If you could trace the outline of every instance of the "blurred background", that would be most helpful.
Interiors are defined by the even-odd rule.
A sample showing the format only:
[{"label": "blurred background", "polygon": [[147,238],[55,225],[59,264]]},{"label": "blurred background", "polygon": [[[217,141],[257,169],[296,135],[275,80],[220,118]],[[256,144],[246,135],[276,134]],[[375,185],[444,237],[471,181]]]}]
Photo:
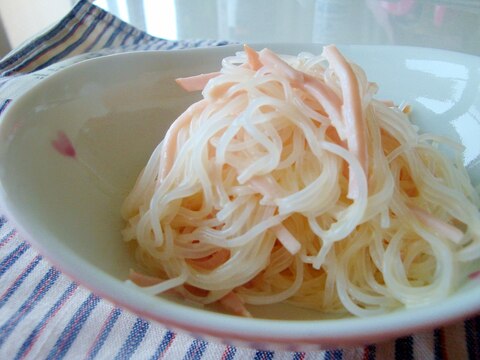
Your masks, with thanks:
[{"label": "blurred background", "polygon": [[[312,42],[346,44],[393,44],[432,47],[454,50],[480,55],[480,0],[92,0],[92,2],[133,25],[155,36],[171,39],[218,39],[245,42]],[[62,18],[75,4],[77,0],[0,0],[0,56],[29,38],[41,32]]]}]

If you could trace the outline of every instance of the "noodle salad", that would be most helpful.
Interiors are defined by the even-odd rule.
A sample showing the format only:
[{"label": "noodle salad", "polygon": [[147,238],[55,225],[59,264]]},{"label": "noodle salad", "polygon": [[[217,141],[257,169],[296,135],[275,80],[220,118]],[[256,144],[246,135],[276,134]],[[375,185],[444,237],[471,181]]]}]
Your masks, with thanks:
[{"label": "noodle salad", "polygon": [[[223,59],[220,72],[177,79],[177,83],[187,91],[202,91],[203,99],[192,105],[174,121],[163,140],[154,151],[122,207],[122,215],[126,222],[123,239],[134,243],[139,269],[130,273],[130,282],[152,294],[170,292],[200,304],[219,304],[230,313],[249,317],[248,305],[265,305],[282,302],[323,312],[366,316],[387,312],[402,306],[424,305],[447,296],[456,286],[462,264],[480,258],[480,233],[479,198],[469,179],[461,158],[462,147],[445,138],[431,134],[421,134],[409,119],[409,107],[375,99],[377,85],[369,81],[361,68],[347,60],[334,45],[330,45],[318,56],[302,53],[297,56],[279,56],[267,48],[258,52],[245,45],[244,51]],[[438,148],[446,145],[455,155],[447,158]]]}]

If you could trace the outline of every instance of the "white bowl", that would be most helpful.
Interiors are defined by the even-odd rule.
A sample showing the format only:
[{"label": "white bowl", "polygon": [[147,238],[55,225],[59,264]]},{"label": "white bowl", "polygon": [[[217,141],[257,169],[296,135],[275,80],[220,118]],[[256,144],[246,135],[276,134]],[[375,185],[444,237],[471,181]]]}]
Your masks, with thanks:
[{"label": "white bowl", "polygon": [[[194,307],[174,299],[151,296],[125,285],[124,281],[133,262],[120,235],[122,222],[119,212],[120,205],[155,146],[162,138],[171,121],[200,95],[184,93],[174,82],[173,78],[212,71],[219,68],[221,59],[236,52],[240,47],[228,47],[161,52],[141,52],[115,55],[86,61],[63,70],[49,77],[11,104],[3,116],[0,128],[0,159],[1,203],[22,234],[57,267],[94,292],[148,319],[156,320],[171,328],[186,331],[196,336],[211,337],[231,343],[265,348],[314,349],[344,345],[355,345],[376,342],[459,320],[480,311],[480,280],[469,280],[466,273],[459,290],[448,298],[426,307],[403,309],[384,315],[367,318],[327,319],[323,314],[282,305],[252,308],[255,318],[241,318]],[[380,84],[380,97],[398,102],[405,101],[413,105],[413,119],[422,129],[447,135],[465,145],[465,161],[474,184],[480,183],[480,58],[439,50],[400,47],[348,46],[340,49],[351,59],[363,67],[371,79]],[[321,45],[277,45],[269,47],[280,53],[296,54],[302,51],[321,52]],[[61,141],[59,132],[70,138],[76,153],[60,154],[51,143]],[[470,271],[480,269],[477,262]]]}]

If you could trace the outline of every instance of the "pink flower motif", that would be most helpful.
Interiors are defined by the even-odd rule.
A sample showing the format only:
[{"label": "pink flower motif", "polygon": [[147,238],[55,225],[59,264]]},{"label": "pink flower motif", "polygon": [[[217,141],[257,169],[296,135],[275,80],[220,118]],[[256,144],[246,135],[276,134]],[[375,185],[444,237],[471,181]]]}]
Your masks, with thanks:
[{"label": "pink flower motif", "polygon": [[392,15],[397,16],[403,16],[408,14],[412,10],[414,5],[415,5],[416,0],[399,0],[395,2],[389,1],[381,1],[381,5],[386,11]]},{"label": "pink flower motif", "polygon": [[435,26],[440,27],[443,23],[444,19],[447,9],[447,7],[443,5],[436,5],[434,9],[434,22]]},{"label": "pink flower motif", "polygon": [[473,272],[468,275],[468,278],[471,279],[479,279],[480,277],[480,270]]},{"label": "pink flower motif", "polygon": [[75,158],[76,154],[76,151],[67,135],[62,131],[61,130],[57,132],[57,138],[51,141],[52,146],[61,154],[65,156]]}]

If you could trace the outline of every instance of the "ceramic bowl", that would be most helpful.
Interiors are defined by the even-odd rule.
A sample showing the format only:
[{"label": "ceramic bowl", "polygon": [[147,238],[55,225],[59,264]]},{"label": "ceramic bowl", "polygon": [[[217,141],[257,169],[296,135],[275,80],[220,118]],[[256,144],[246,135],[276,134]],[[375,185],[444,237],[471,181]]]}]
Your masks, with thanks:
[{"label": "ceramic bowl", "polygon": [[[0,161],[1,203],[21,234],[58,268],[94,292],[144,317],[202,338],[212,338],[233,344],[267,348],[312,349],[377,342],[458,320],[480,311],[480,281],[467,274],[480,268],[478,262],[462,276],[460,288],[449,297],[426,307],[410,308],[368,318],[348,317],[337,319],[315,312],[279,305],[250,308],[256,318],[241,318],[195,307],[172,298],[150,296],[125,284],[132,258],[120,234],[121,225],[120,205],[155,147],[162,139],[170,122],[201,95],[184,93],[174,82],[173,78],[218,70],[221,59],[238,51],[241,47],[227,46],[205,49],[127,53],[89,60],[69,67],[50,76],[12,103],[3,115],[0,127]],[[431,49],[401,47],[343,46],[342,50],[346,56],[364,68],[370,79],[380,85],[379,97],[412,104],[413,120],[421,129],[449,136],[465,145],[464,160],[474,185],[480,184],[480,59],[474,56]],[[321,53],[321,45],[278,44],[268,46],[279,53],[296,54],[302,51]]]}]

